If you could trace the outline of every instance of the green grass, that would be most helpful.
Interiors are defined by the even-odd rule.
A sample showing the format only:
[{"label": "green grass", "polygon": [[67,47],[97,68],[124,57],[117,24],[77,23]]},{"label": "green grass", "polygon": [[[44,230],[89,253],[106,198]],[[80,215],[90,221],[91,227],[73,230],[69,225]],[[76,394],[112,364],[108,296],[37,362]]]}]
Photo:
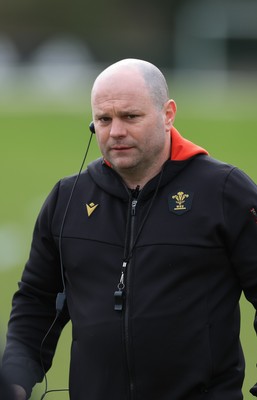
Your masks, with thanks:
[{"label": "green grass", "polygon": [[[66,175],[72,174],[78,171],[81,163],[89,136],[88,126],[90,113],[74,113],[56,112],[31,113],[29,111],[0,114],[0,133],[1,145],[0,149],[1,165],[0,172],[1,190],[0,227],[4,232],[11,228],[21,234],[10,249],[10,255],[17,252],[16,244],[20,249],[16,263],[11,269],[0,265],[1,337],[3,345],[11,303],[11,298],[21,274],[22,269],[28,255],[34,222],[43,200],[57,180]],[[257,181],[256,155],[257,137],[256,133],[257,119],[254,113],[246,116],[239,114],[239,108],[227,118],[216,112],[208,117],[196,111],[196,106],[183,114],[183,102],[175,125],[187,138],[208,149],[211,155],[224,161],[237,165]],[[248,392],[250,386],[254,384],[257,379],[256,363],[257,359],[257,341],[252,327],[254,312],[251,306],[242,298],[242,339],[247,361],[247,368],[245,386],[245,400],[250,399]],[[61,337],[54,363],[48,377],[50,388],[68,387],[69,351],[70,329],[68,326]],[[99,155],[94,138],[87,162],[89,162]],[[56,395],[49,395],[49,399],[54,398],[66,399],[65,395]],[[38,385],[36,391],[42,392],[42,385]]]}]

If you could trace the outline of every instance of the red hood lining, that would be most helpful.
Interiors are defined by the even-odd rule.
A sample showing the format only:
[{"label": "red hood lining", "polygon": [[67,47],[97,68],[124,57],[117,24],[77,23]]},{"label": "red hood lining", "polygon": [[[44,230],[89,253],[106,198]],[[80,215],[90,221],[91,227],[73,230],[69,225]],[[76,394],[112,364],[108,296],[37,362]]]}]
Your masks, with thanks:
[{"label": "red hood lining", "polygon": [[174,126],[171,129],[171,144],[172,142],[171,149],[171,160],[179,161],[186,160],[198,154],[203,154],[208,155],[209,153],[203,148],[195,144],[181,136]]}]

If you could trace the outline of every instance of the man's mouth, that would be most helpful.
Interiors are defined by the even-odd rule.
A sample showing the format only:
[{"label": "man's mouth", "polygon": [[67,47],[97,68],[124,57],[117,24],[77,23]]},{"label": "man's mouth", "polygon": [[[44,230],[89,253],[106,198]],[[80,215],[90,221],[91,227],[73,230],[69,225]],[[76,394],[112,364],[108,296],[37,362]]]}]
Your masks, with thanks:
[{"label": "man's mouth", "polygon": [[114,145],[116,146],[112,146],[111,149],[111,150],[120,151],[128,150],[132,149],[132,146],[120,145]]}]

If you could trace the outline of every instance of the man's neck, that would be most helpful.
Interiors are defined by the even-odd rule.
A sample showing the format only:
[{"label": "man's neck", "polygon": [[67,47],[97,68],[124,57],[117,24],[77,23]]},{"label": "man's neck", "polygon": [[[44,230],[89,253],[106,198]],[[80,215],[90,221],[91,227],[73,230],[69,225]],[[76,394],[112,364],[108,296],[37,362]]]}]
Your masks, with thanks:
[{"label": "man's neck", "polygon": [[154,178],[161,170],[161,168],[157,169],[159,170],[155,169],[152,173],[145,174],[141,176],[140,175],[135,173],[131,174],[125,174],[118,172],[123,180],[126,186],[130,189],[135,189],[136,187],[140,187],[141,190],[152,178]]}]

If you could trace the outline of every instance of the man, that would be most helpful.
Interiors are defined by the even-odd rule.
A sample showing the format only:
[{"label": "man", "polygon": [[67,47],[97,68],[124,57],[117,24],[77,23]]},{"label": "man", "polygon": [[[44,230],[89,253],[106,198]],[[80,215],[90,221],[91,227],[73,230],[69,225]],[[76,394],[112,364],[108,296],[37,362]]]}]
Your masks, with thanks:
[{"label": "man", "polygon": [[[35,227],[30,256],[14,299],[3,366],[20,392],[20,399],[28,397],[34,384],[43,378],[40,356],[40,347],[44,369],[49,370],[58,339],[63,327],[70,319],[72,323],[72,338],[70,376],[70,399],[75,400],[197,400],[202,398],[216,400],[241,400],[244,371],[244,361],[239,338],[240,325],[239,302],[242,289],[250,302],[257,308],[257,187],[244,173],[232,166],[212,159],[205,150],[184,139],[173,126],[176,110],[175,101],[169,99],[166,81],[158,68],[142,60],[126,59],[111,65],[97,77],[92,90],[92,109],[95,133],[103,158],[95,161],[78,177],[65,178],[55,186],[42,208]],[[57,318],[46,338],[44,338],[56,315],[55,299],[59,292]],[[65,306],[59,304],[60,297],[66,297]]]}]

